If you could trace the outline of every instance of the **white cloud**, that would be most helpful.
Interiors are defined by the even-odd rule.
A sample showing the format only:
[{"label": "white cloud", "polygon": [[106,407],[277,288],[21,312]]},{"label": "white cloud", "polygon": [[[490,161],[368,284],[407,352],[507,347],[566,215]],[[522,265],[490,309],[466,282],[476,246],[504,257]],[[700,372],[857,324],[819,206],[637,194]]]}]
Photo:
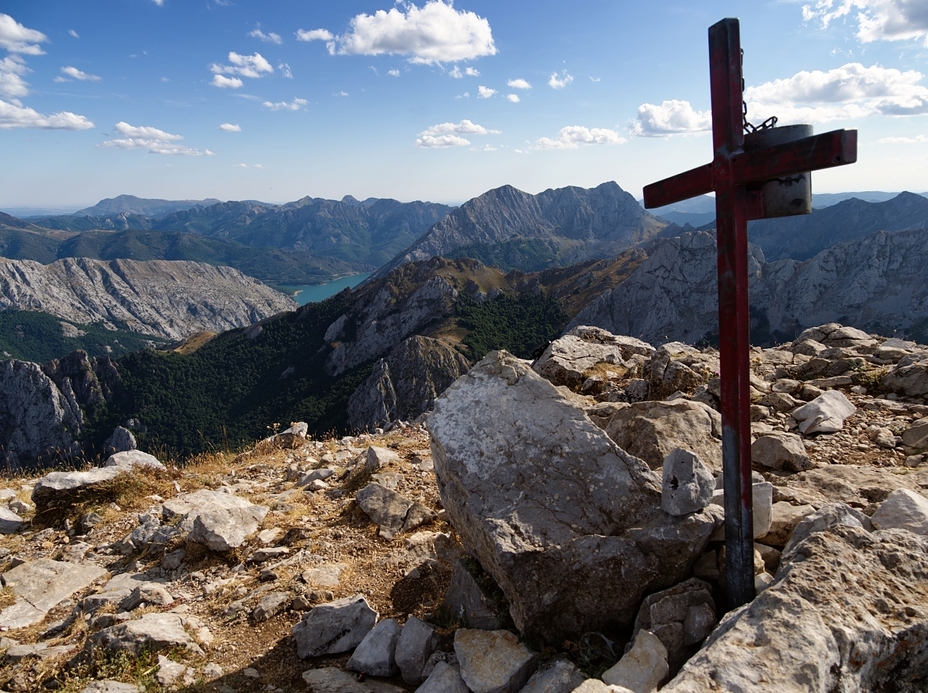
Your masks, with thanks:
[{"label": "white cloud", "polygon": [[251,55],[241,55],[235,52],[231,52],[227,55],[231,65],[225,65],[214,63],[210,65],[210,70],[217,75],[229,74],[252,78],[259,78],[265,73],[271,73],[275,70],[268,61],[258,53]]},{"label": "white cloud", "polygon": [[464,74],[457,65],[449,72],[449,76],[456,79],[460,79],[464,77]]},{"label": "white cloud", "polygon": [[245,163],[238,163],[240,164],[236,164],[235,167],[242,168],[248,168],[248,165]]},{"label": "white cloud", "polygon": [[488,129],[467,119],[463,119],[457,124],[449,122],[434,125],[419,133],[415,143],[417,147],[428,148],[444,148],[456,146],[465,146],[470,145],[470,141],[460,135],[477,135],[500,134],[500,131]]},{"label": "white cloud", "polygon": [[283,43],[281,36],[273,32],[268,33],[266,34],[261,30],[260,25],[246,35],[246,36],[257,38],[264,42],[273,43],[279,45]]},{"label": "white cloud", "polygon": [[535,148],[540,150],[563,149],[578,149],[581,145],[622,144],[627,141],[612,130],[599,128],[589,128],[582,126],[568,126],[561,129],[554,138],[541,137],[536,141]]},{"label": "white cloud", "polygon": [[928,87],[921,85],[925,75],[915,70],[904,71],[876,66],[866,67],[859,63],[849,63],[843,66],[827,71],[800,72],[792,77],[747,88],[745,94],[749,116],[755,113],[754,120],[776,114],[783,122],[824,122],[837,119],[858,118],[874,115],[895,116],[928,114]]},{"label": "white cloud", "polygon": [[531,84],[527,80],[520,78],[515,79],[511,79],[507,81],[507,85],[511,88],[516,89],[527,90],[532,88]]},{"label": "white cloud", "polygon": [[256,164],[255,163],[254,168],[259,169],[264,169],[267,168],[263,165],[260,164]]},{"label": "white cloud", "polygon": [[341,97],[348,97],[349,95],[350,94],[342,90],[333,94],[334,96]]},{"label": "white cloud", "polygon": [[328,42],[333,41],[335,37],[332,33],[325,29],[306,30],[300,29],[296,32],[297,40],[300,41],[307,42],[317,40]]},{"label": "white cloud", "polygon": [[290,66],[286,63],[280,63],[277,68],[281,72],[282,76],[288,79],[292,79],[293,78]]},{"label": "white cloud", "polygon": [[590,78],[591,82],[596,83],[598,83],[602,80],[598,77],[596,77],[590,76]]},{"label": "white cloud", "polygon": [[28,95],[29,91],[28,85],[22,77],[25,73],[29,71],[23,59],[17,55],[10,55],[0,61],[0,94],[14,99]]},{"label": "white cloud", "polygon": [[240,132],[242,127],[236,124],[224,123],[219,126],[220,130],[227,132]]},{"label": "white cloud", "polygon": [[31,108],[25,107],[14,99],[12,103],[0,100],[0,129],[26,128],[49,129],[83,130],[95,127],[86,117],[69,112],[63,112],[55,113],[49,116],[42,115]]},{"label": "white cloud", "polygon": [[673,100],[663,101],[660,106],[646,103],[639,107],[636,121],[631,128],[631,134],[641,137],[664,137],[669,135],[693,133],[702,131],[711,130],[711,111],[700,112],[693,109],[689,101]]},{"label": "white cloud", "polygon": [[392,69],[388,70],[387,74],[394,77],[398,77],[400,76],[400,72],[399,70],[394,68],[395,69]]},{"label": "white cloud", "polygon": [[554,89],[563,89],[575,79],[564,70],[560,78],[556,72],[552,74],[548,81],[549,86]]},{"label": "white cloud", "polygon": [[210,156],[214,154],[209,150],[196,150],[178,143],[184,138],[150,126],[133,126],[124,122],[119,122],[114,127],[115,131],[123,137],[105,141],[98,146],[102,148],[131,149],[147,149],[150,153],[170,155],[199,156]]},{"label": "white cloud", "polygon": [[483,147],[471,147],[470,151],[479,151],[494,152],[499,149],[488,144]]},{"label": "white cloud", "polygon": [[928,142],[928,136],[923,135],[919,135],[913,138],[907,137],[889,137],[876,140],[880,144],[919,144]]},{"label": "white cloud", "polygon": [[497,54],[489,22],[475,13],[455,10],[452,3],[441,0],[429,0],[420,8],[411,3],[400,3],[388,11],[380,10],[372,15],[360,14],[352,18],[349,31],[335,38],[329,52],[345,55],[369,55],[392,54],[408,55],[410,62],[428,64],[466,60]]},{"label": "white cloud", "polygon": [[160,7],[160,6],[164,6],[163,5],[164,0],[153,0],[154,3]]},{"label": "white cloud", "polygon": [[96,75],[86,73],[72,66],[61,67],[60,71],[74,79],[81,81],[100,81],[102,78]]},{"label": "white cloud", "polygon": [[243,82],[241,79],[234,77],[230,78],[217,74],[213,76],[211,84],[214,86],[221,88],[228,88],[237,89],[243,86]]},{"label": "white cloud", "polygon": [[857,38],[864,43],[882,40],[891,41],[923,38],[928,47],[928,5],[922,0],[840,0],[836,8],[834,0],[819,0],[811,5],[804,5],[802,9],[803,17],[806,21],[818,20],[826,29],[833,20],[853,15],[858,24]]},{"label": "white cloud", "polygon": [[465,99],[470,98],[470,96],[469,92],[463,92],[465,93],[455,96],[455,99]]},{"label": "white cloud", "polygon": [[282,102],[273,103],[268,101],[263,102],[263,106],[275,111],[284,110],[296,111],[308,104],[307,100],[299,98],[295,98],[292,103]]},{"label": "white cloud", "polygon": [[485,99],[490,98],[497,93],[497,90],[480,85],[478,88],[478,98]]},{"label": "white cloud", "polygon": [[78,34],[75,30],[71,29],[69,29],[68,34],[74,38],[80,38]]},{"label": "white cloud", "polygon": [[520,98],[518,95],[514,94],[508,94],[507,96],[506,94],[506,99],[513,103],[516,103],[520,102]]},{"label": "white cloud", "polygon": [[47,42],[48,38],[42,33],[36,30],[29,29],[15,21],[12,17],[0,12],[0,47],[12,53],[18,53],[30,55],[41,55],[45,53],[38,44],[43,42]]}]

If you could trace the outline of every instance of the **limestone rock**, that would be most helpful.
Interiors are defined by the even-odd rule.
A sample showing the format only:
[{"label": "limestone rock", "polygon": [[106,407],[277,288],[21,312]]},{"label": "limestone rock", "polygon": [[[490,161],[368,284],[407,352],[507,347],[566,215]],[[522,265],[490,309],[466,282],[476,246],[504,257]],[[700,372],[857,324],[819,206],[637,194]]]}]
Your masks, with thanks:
[{"label": "limestone rock", "polygon": [[13,534],[20,531],[24,525],[24,520],[12,510],[5,506],[0,506],[0,534]]},{"label": "limestone rock", "polygon": [[273,592],[262,597],[258,604],[252,612],[252,617],[255,622],[261,622],[269,620],[286,609],[291,600],[291,595],[287,592]]},{"label": "limestone rock", "polygon": [[[81,450],[76,441],[82,433],[83,415],[72,391],[63,392],[37,364],[11,359],[0,362],[0,418],[4,423],[0,436],[0,464],[9,469],[17,469],[32,465],[49,465],[57,461],[65,461]],[[0,274],[4,263],[11,261],[0,259]]]},{"label": "limestone rock", "polygon": [[908,489],[898,489],[890,494],[880,505],[876,512],[871,517],[871,522],[876,529],[904,529],[922,535],[928,535],[928,498]]},{"label": "limestone rock", "polygon": [[407,693],[404,689],[386,682],[373,680],[367,680],[359,681],[356,676],[334,667],[323,667],[316,669],[311,669],[303,672],[302,677],[312,693]]},{"label": "limestone rock", "polygon": [[202,544],[215,551],[226,551],[241,546],[249,535],[255,533],[270,509],[265,506],[254,505],[245,499],[230,493],[203,489],[193,493],[181,495],[167,501],[162,506],[162,514],[166,522],[181,517],[178,528],[187,534],[189,540]]},{"label": "limestone rock", "polygon": [[99,681],[94,681],[81,689],[81,693],[140,693],[141,689],[138,685],[109,680],[103,680]]},{"label": "limestone rock", "polygon": [[928,357],[918,362],[898,365],[882,378],[882,386],[908,397],[928,396]]},{"label": "limestone rock", "polygon": [[604,364],[605,369],[616,377],[640,377],[640,367],[633,359],[634,355],[648,357],[654,353],[654,348],[648,344],[632,337],[614,335],[597,327],[578,326],[550,344],[533,366],[534,370],[555,385],[565,385],[576,392],[598,364]]},{"label": "limestone rock", "polygon": [[815,467],[808,455],[800,437],[791,433],[774,431],[757,438],[751,447],[751,453],[752,461],[767,468],[780,471],[793,472],[803,471]]},{"label": "limestone rock", "polygon": [[807,516],[816,511],[812,505],[794,505],[786,501],[780,501],[773,504],[771,510],[771,523],[769,532],[758,539],[763,543],[772,546],[781,547],[785,546],[797,525]]},{"label": "limestone rock", "polygon": [[842,503],[826,504],[798,523],[782,552],[780,570],[782,570],[785,563],[789,561],[805,539],[814,534],[819,533],[836,526],[849,526],[859,528],[865,531],[872,531],[872,520],[860,511]]},{"label": "limestone rock", "polygon": [[824,433],[832,433],[842,429],[845,420],[856,412],[856,408],[850,402],[844,394],[837,390],[829,390],[813,400],[793,411],[792,416],[799,424],[799,429],[803,434]]},{"label": "limestone rock", "polygon": [[141,618],[111,626],[89,636],[88,640],[95,645],[113,650],[129,652],[136,655],[144,650],[155,651],[174,647],[183,648],[193,653],[203,655],[202,651],[185,629],[185,617],[174,613],[146,613]]},{"label": "limestone rock", "polygon": [[519,693],[571,693],[584,682],[584,677],[574,664],[565,660],[559,659],[535,672]]},{"label": "limestone rock", "polygon": [[[677,519],[659,510],[659,480],[642,462],[619,449],[584,414],[569,403],[556,388],[506,352],[492,352],[439,398],[429,421],[433,458],[443,504],[465,547],[495,579],[510,603],[510,613],[519,631],[553,641],[604,627],[608,621],[630,622],[644,593],[676,583],[701,552],[716,524],[717,515],[705,511]],[[559,431],[554,441],[550,431]]]},{"label": "limestone rock", "polygon": [[127,470],[123,468],[114,466],[112,467],[98,467],[87,471],[73,472],[52,472],[38,480],[33,489],[31,498],[38,508],[43,507],[78,490],[81,490],[108,483]]},{"label": "limestone rock", "polygon": [[117,426],[112,434],[104,443],[103,449],[105,453],[116,453],[126,451],[137,450],[137,442],[132,432],[123,426]]},{"label": "limestone rock", "polygon": [[439,661],[423,684],[416,689],[416,693],[472,693],[461,676],[459,667],[455,665],[451,665],[443,661]]},{"label": "limestone rock", "polygon": [[372,609],[362,595],[355,595],[317,606],[308,611],[292,630],[292,635],[296,642],[299,657],[304,658],[346,652],[356,648],[374,626],[377,619],[377,612]]},{"label": "limestone rock", "polygon": [[676,448],[683,448],[696,454],[716,474],[722,469],[721,446],[721,418],[719,413],[702,403],[685,400],[668,401],[646,401],[632,404],[616,412],[604,430],[625,451],[643,460],[653,469],[659,469],[667,456]]},{"label": "limestone rock", "polygon": [[886,530],[870,533],[858,526],[839,524],[807,536],[781,564],[776,581],[748,605],[728,614],[704,646],[663,689],[661,693],[688,693],[711,690],[832,691],[918,690],[924,686],[924,674],[928,667],[928,653],[922,645],[928,624],[928,597],[917,585],[928,572],[928,538],[899,530]]},{"label": "limestone rock", "polygon": [[118,467],[126,469],[130,469],[136,467],[142,467],[160,470],[165,470],[165,466],[154,456],[136,449],[126,450],[111,454],[104,464],[104,467]]},{"label": "limestone rock", "polygon": [[676,448],[664,459],[661,496],[663,511],[675,516],[682,516],[701,510],[711,502],[715,485],[715,480],[711,472],[702,462],[698,456],[687,450]]},{"label": "limestone rock", "polygon": [[[716,606],[711,594],[711,586],[699,578],[690,578],[682,583],[650,595],[643,601],[635,622],[633,638],[646,631],[659,639],[665,649],[661,659],[670,664],[670,670],[675,672],[696,650],[717,623]],[[627,682],[604,680],[608,683],[619,683],[629,688],[636,689]]]},{"label": "limestone rock", "polygon": [[394,347],[387,356],[375,365],[371,374],[351,395],[348,402],[348,424],[353,430],[370,431],[396,421],[414,419],[431,408],[434,399],[458,377],[466,372],[470,365],[465,357],[450,345],[440,340],[419,335],[415,335],[402,341]]},{"label": "limestone rock", "polygon": [[485,593],[479,586],[471,573],[465,566],[462,560],[457,560],[455,566],[450,585],[446,593],[442,606],[443,610],[447,613],[462,621],[467,628],[486,630],[499,630],[504,626]]},{"label": "limestone rock", "polygon": [[717,356],[703,353],[691,346],[677,342],[668,342],[659,347],[650,362],[650,397],[656,400],[662,399],[676,392],[693,392],[699,386],[706,383],[714,376],[718,375],[719,364]]},{"label": "limestone rock", "polygon": [[80,590],[86,587],[106,573],[106,569],[90,564],[81,564],[43,559],[26,562],[8,570],[0,576],[4,586],[11,590],[16,599],[14,603],[0,611],[0,629],[23,628],[42,621],[46,613],[63,600]]},{"label": "limestone rock", "polygon": [[[773,485],[768,482],[754,482],[752,486],[753,536],[755,540],[764,536],[770,531],[772,518],[771,514],[772,510]],[[711,503],[724,507],[724,490],[716,490]],[[716,530],[712,536],[712,541],[721,541],[725,539],[725,529],[724,525]]]},{"label": "limestone rock", "polygon": [[395,661],[395,650],[402,628],[395,619],[385,619],[376,624],[367,634],[357,647],[345,666],[349,670],[372,676],[389,677],[397,674],[399,670]]},{"label": "limestone rock", "polygon": [[928,417],[918,420],[902,432],[902,441],[906,446],[914,448],[928,448]]},{"label": "limestone rock", "polygon": [[434,513],[420,503],[410,501],[399,494],[377,483],[372,483],[357,493],[356,498],[359,507],[380,527],[379,534],[386,539],[392,539],[398,532],[412,530],[434,519]]},{"label": "limestone rock", "polygon": [[602,674],[602,679],[606,684],[622,686],[636,693],[653,693],[669,674],[666,649],[658,637],[646,630],[640,630],[635,638],[633,646],[615,665]]},{"label": "limestone rock", "polygon": [[438,635],[435,627],[411,615],[406,621],[396,645],[395,654],[395,661],[400,670],[403,679],[407,684],[418,685],[424,681],[423,670],[430,656],[434,651],[438,642]]},{"label": "limestone rock", "polygon": [[454,647],[460,668],[462,678],[473,693],[515,693],[523,687],[536,667],[534,656],[518,639],[512,632],[504,630],[490,631],[467,629],[455,630]]}]

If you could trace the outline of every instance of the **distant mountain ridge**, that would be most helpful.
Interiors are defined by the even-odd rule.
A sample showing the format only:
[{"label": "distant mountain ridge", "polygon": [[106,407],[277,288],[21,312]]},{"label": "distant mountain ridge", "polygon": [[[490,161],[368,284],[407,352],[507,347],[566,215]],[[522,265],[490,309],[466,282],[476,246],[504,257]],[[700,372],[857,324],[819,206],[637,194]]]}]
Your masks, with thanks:
[{"label": "distant mountain ridge", "polygon": [[407,262],[425,260],[433,256],[456,257],[471,257],[502,268],[535,271],[554,266],[565,266],[586,260],[610,257],[654,236],[666,224],[641,208],[633,197],[611,181],[590,189],[572,187],[550,189],[534,196],[507,185],[487,192],[455,209],[431,228],[409,248],[395,257],[377,272],[378,277]]},{"label": "distant mountain ridge", "polygon": [[164,216],[172,212],[197,206],[207,206],[221,202],[220,200],[209,198],[202,200],[177,200],[147,199],[125,194],[112,198],[107,198],[90,207],[76,211],[74,215],[85,216],[108,216],[122,214],[131,214],[140,216],[159,217]]}]

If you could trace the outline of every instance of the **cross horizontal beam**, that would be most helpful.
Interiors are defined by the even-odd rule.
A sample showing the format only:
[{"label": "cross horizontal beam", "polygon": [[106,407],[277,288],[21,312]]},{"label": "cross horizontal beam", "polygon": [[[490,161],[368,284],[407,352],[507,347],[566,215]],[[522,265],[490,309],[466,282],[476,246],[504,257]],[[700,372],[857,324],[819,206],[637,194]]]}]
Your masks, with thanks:
[{"label": "cross horizontal beam", "polygon": [[[798,170],[813,171],[857,162],[857,130],[838,130],[765,148],[757,151],[736,153],[730,158],[731,178],[725,181],[732,185],[743,185],[760,184],[778,177],[793,174]],[[652,209],[711,192],[719,187],[714,175],[715,163],[701,166],[646,186],[643,191],[645,208]]]}]

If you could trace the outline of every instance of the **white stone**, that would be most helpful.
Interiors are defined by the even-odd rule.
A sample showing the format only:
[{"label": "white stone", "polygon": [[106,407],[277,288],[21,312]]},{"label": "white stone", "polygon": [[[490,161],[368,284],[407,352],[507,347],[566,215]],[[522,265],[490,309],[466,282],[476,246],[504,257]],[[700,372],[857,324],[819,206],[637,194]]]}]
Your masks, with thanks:
[{"label": "white stone", "polygon": [[675,516],[683,516],[701,510],[711,502],[715,484],[715,480],[711,471],[693,452],[678,447],[664,459],[661,496],[663,511]]},{"label": "white stone", "polygon": [[837,390],[829,390],[810,402],[792,411],[792,417],[799,422],[799,429],[803,434],[824,433],[832,433],[842,429],[845,420],[856,412],[856,408],[843,393]]},{"label": "white stone", "polygon": [[878,529],[904,529],[922,535],[928,534],[928,498],[908,489],[898,489],[890,494],[871,517],[872,525]]},{"label": "white stone", "polygon": [[606,684],[623,686],[636,693],[653,693],[669,675],[668,655],[667,650],[658,637],[649,631],[641,630],[637,634],[632,647],[615,665],[602,674],[602,679]]}]

